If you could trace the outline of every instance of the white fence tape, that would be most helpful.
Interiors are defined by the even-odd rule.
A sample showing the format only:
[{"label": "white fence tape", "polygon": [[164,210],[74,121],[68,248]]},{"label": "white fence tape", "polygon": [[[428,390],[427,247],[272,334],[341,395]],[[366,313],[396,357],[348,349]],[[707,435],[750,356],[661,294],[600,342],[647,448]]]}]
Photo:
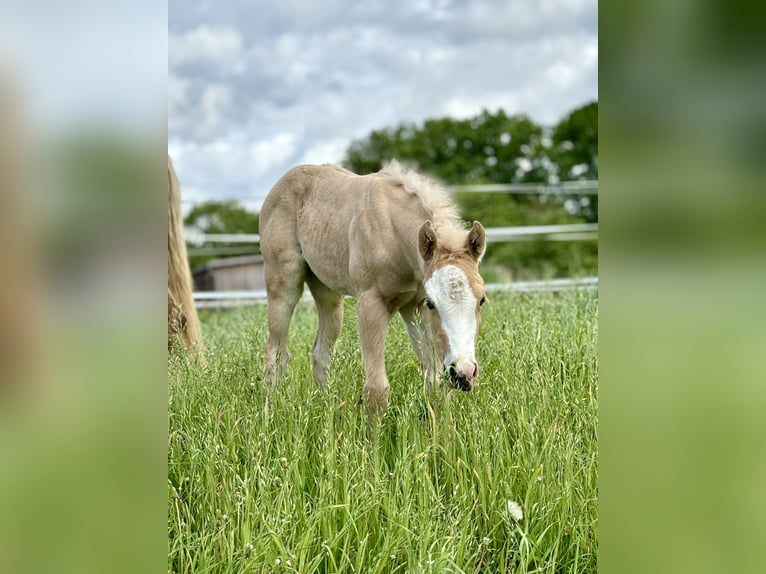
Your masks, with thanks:
[{"label": "white fence tape", "polygon": [[[546,225],[511,227],[498,227],[485,229],[488,242],[526,241],[535,238],[556,241],[583,240],[597,239],[598,223],[586,223],[580,224]],[[259,234],[196,234],[188,239],[188,243],[199,245],[206,243],[236,244],[241,243],[259,243]]]},{"label": "white fence tape", "polygon": [[[570,289],[598,289],[598,277],[587,277],[585,278],[564,278],[536,281],[522,281],[505,284],[494,283],[486,284],[486,290],[491,292],[504,291],[529,292],[550,291],[560,291]],[[250,290],[246,291],[198,291],[193,294],[197,308],[214,308],[231,307],[243,305],[265,303],[267,298],[266,290]],[[311,300],[310,293],[305,289],[302,300]]]},{"label": "white fence tape", "polygon": [[[487,228],[487,241],[491,243],[525,241],[540,239],[547,241],[567,241],[596,240],[598,236],[598,223],[580,224]],[[565,182],[556,185],[526,184],[506,184],[450,186],[452,192],[474,192],[485,193],[589,195],[598,195],[598,180]],[[229,254],[244,254],[249,247],[199,247],[205,244],[215,243],[232,245],[237,244],[257,244],[260,240],[259,234],[204,234],[194,230],[187,230],[187,242],[190,246],[190,253]],[[543,291],[557,291],[572,288],[598,289],[598,276],[576,279],[570,278],[485,285],[488,291],[516,291],[520,292]],[[194,299],[198,307],[226,307],[266,302],[266,292],[262,290],[253,291],[195,292]],[[310,299],[310,294],[306,291],[303,299]]]}]

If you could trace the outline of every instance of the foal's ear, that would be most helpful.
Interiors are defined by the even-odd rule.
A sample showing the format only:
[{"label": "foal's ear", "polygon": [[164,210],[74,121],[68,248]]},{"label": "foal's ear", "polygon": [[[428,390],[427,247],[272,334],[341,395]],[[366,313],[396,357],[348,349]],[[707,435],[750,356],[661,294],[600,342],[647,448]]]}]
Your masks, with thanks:
[{"label": "foal's ear", "polygon": [[430,221],[426,220],[421,227],[419,233],[419,250],[422,257],[425,262],[430,261],[434,254],[438,243],[435,231],[434,231]]},{"label": "foal's ear", "polygon": [[481,223],[475,220],[466,240],[466,248],[469,254],[478,262],[480,262],[486,250],[486,235],[485,230]]}]

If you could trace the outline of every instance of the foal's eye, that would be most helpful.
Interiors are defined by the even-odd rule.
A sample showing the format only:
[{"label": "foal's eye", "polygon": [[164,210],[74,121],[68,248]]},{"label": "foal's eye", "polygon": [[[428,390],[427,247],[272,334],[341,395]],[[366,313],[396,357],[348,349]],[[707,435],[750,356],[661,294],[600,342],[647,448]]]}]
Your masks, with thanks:
[{"label": "foal's eye", "polygon": [[425,300],[425,304],[429,310],[430,309],[433,310],[435,306],[434,305],[433,301],[430,298],[426,297]]},{"label": "foal's eye", "polygon": [[483,295],[479,303],[481,307],[482,307],[487,300],[487,299],[486,295]]}]

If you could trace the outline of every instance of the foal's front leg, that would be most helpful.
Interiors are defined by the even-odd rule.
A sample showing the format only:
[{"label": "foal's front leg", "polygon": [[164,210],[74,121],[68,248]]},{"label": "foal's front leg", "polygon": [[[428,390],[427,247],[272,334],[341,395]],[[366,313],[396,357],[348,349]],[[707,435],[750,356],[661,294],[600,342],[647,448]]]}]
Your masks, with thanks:
[{"label": "foal's front leg", "polygon": [[390,393],[390,389],[385,368],[385,349],[387,329],[391,315],[385,303],[376,292],[368,291],[360,295],[358,301],[358,308],[360,339],[366,376],[365,380],[364,393],[368,416],[368,420],[382,416],[386,409]]},{"label": "foal's front leg", "polygon": [[427,393],[431,391],[436,377],[439,373],[435,356],[433,344],[428,327],[425,322],[423,305],[421,301],[417,301],[404,306],[400,309],[400,313],[404,321],[414,351],[425,379],[425,385]]}]

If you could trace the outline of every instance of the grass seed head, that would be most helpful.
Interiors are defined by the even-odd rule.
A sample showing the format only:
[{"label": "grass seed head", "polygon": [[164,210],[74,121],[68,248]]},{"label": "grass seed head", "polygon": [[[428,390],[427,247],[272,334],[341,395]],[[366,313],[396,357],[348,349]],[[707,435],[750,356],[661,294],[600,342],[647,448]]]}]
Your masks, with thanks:
[{"label": "grass seed head", "polygon": [[523,512],[521,506],[517,503],[511,500],[507,500],[507,509],[508,513],[513,520],[518,522],[523,520]]}]

